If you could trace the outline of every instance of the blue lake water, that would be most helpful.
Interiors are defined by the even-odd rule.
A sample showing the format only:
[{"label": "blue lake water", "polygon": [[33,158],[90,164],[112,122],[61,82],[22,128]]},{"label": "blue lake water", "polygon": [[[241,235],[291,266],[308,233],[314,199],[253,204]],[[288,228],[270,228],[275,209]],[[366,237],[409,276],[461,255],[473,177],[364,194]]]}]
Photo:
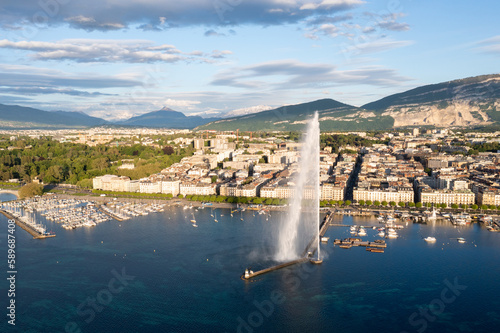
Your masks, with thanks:
[{"label": "blue lake water", "polygon": [[[325,259],[322,265],[300,264],[261,276],[250,282],[241,281],[240,276],[248,265],[257,270],[269,265],[273,226],[280,214],[275,211],[267,222],[265,216],[246,211],[231,218],[228,209],[216,209],[218,224],[210,216],[210,209],[194,211],[199,228],[192,228],[191,211],[172,206],[163,212],[121,222],[109,221],[92,228],[65,230],[55,223],[47,222],[48,230],[56,231],[57,237],[43,240],[35,240],[19,227],[16,232],[17,246],[16,327],[7,326],[4,314],[0,328],[2,332],[401,332],[495,332],[500,324],[500,306],[498,279],[500,275],[500,234],[489,232],[477,224],[457,228],[445,222],[432,225],[410,224],[399,232],[400,238],[387,240],[388,246],[384,254],[366,252],[364,248],[339,249],[332,244],[332,239],[350,237],[347,227],[331,227],[327,233],[331,242],[321,245]],[[374,218],[337,217],[336,221],[351,224],[380,226]],[[7,219],[0,215],[0,243],[6,258]],[[428,244],[421,238],[432,235],[437,238],[436,244]],[[367,239],[376,239],[376,230],[368,229]],[[457,236],[467,238],[467,243],[461,244],[456,241]],[[6,294],[7,283],[3,281],[0,292]],[[7,306],[6,297],[1,297],[3,309]]]}]

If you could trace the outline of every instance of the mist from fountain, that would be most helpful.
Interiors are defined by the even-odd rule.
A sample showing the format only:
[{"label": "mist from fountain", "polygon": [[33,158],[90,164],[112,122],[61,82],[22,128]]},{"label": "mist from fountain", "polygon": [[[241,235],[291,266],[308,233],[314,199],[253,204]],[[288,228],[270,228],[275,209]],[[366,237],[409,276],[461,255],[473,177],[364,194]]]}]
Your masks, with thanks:
[{"label": "mist from fountain", "polygon": [[277,261],[289,261],[301,257],[304,251],[315,235],[318,241],[311,244],[310,252],[316,248],[319,259],[319,203],[320,195],[319,172],[320,132],[318,116],[318,112],[315,112],[314,116],[308,124],[301,151],[299,165],[299,171],[294,179],[295,185],[295,193],[292,199],[287,213],[279,223],[279,228],[276,232],[277,244],[277,249],[274,259]]}]

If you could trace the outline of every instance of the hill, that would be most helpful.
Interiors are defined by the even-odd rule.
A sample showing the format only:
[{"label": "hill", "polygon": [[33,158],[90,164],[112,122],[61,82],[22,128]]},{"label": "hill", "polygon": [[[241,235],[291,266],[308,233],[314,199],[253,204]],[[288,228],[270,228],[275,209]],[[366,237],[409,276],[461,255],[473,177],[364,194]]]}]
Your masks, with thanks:
[{"label": "hill", "polygon": [[144,114],[116,123],[120,125],[154,127],[160,127],[180,129],[190,129],[218,119],[216,118],[204,118],[197,116],[187,116],[180,112],[178,112],[168,108],[164,108],[158,111],[155,111]]},{"label": "hill", "polygon": [[279,131],[302,130],[309,117],[316,111],[319,112],[321,131],[329,131],[381,129],[391,128],[393,123],[393,119],[389,117],[383,116],[349,105],[330,99],[322,99],[316,101],[294,105],[283,106],[278,108],[247,115],[219,120],[196,128],[198,130],[212,129],[215,130],[234,130],[238,129],[246,131]]},{"label": "hill", "polygon": [[11,128],[21,129],[40,128],[82,128],[108,124],[105,120],[98,118],[89,116],[85,114],[77,112],[66,112],[62,111],[50,112],[32,108],[13,105],[8,105],[0,104],[0,128],[10,129]]}]

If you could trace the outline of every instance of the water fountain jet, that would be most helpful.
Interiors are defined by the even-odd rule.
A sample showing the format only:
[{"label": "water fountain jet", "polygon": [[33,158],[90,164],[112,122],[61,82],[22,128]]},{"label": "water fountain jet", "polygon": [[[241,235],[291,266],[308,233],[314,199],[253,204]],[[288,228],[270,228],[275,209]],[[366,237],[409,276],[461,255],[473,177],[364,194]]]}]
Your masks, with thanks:
[{"label": "water fountain jet", "polygon": [[[318,112],[315,112],[314,116],[308,125],[301,152],[301,157],[299,165],[299,171],[295,178],[295,191],[290,204],[288,212],[281,221],[277,235],[277,251],[275,255],[275,260],[280,262],[294,260],[303,256],[303,248],[305,253],[317,251],[317,259],[312,262],[316,263],[320,263],[319,229],[320,225],[319,216],[319,202],[320,196],[319,171],[320,133]],[[311,238],[315,241],[310,242]]]}]

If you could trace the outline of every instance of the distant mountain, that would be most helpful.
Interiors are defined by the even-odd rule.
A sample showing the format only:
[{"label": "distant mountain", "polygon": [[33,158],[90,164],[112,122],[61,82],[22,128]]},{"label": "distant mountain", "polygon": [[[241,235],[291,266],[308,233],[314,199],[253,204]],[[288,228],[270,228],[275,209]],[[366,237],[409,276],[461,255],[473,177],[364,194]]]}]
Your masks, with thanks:
[{"label": "distant mountain", "polygon": [[494,74],[467,78],[458,80],[423,86],[401,93],[395,94],[362,106],[362,108],[373,111],[378,114],[395,118],[394,127],[430,125],[438,127],[461,126],[472,126],[496,124],[500,124],[500,74]]},{"label": "distant mountain", "polygon": [[232,117],[222,119],[218,118],[204,118],[197,116],[187,116],[182,113],[166,108],[138,116],[122,121],[110,122],[78,112],[49,112],[27,107],[0,104],[0,128],[20,129],[39,128],[82,128],[103,125],[154,127],[181,129],[215,130],[268,131],[279,131],[302,130],[307,121],[315,111],[319,112],[321,131],[351,131],[386,130],[397,127],[416,126],[454,127],[500,126],[500,74],[493,74],[468,78],[424,86],[386,97],[359,107],[346,104],[330,99],[325,99],[294,105],[289,105],[269,110],[264,106],[235,110]]},{"label": "distant mountain", "polygon": [[179,129],[191,129],[197,126],[203,125],[207,123],[219,119],[217,118],[204,118],[197,116],[187,116],[180,112],[178,112],[168,108],[164,108],[158,111],[154,111],[131,118],[124,121],[116,122],[116,124],[132,126],[161,127]]},{"label": "distant mountain", "polygon": [[394,120],[390,117],[378,115],[373,112],[339,102],[332,99],[322,99],[316,101],[294,105],[283,106],[275,109],[242,116],[219,120],[196,128],[200,130],[208,129],[221,130],[234,130],[238,129],[246,131],[278,131],[303,130],[305,124],[315,111],[319,111],[320,125],[322,131],[372,130],[387,129],[392,127]]},{"label": "distant mountain", "polygon": [[15,105],[8,105],[0,104],[0,128],[14,128],[18,129],[27,128],[82,128],[108,124],[105,120],[98,118],[89,116],[85,114],[77,112],[68,112],[60,111],[52,112],[44,111],[28,107],[24,107]]}]

